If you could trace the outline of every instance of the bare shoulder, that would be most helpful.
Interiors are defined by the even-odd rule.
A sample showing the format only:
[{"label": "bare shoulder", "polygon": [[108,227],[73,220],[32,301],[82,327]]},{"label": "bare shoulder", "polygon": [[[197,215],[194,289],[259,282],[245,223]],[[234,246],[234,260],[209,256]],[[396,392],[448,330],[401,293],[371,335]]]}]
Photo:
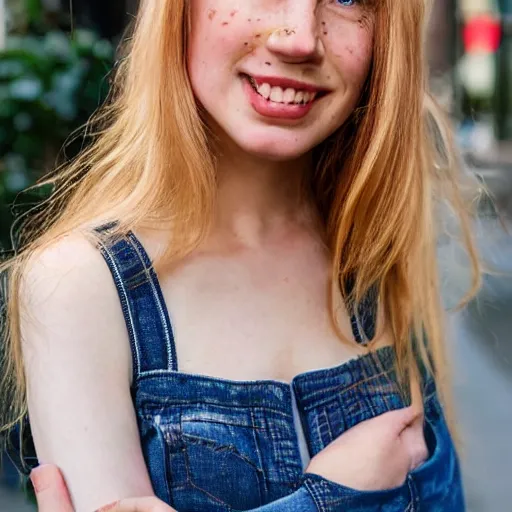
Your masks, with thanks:
[{"label": "bare shoulder", "polygon": [[45,346],[65,350],[72,350],[85,356],[92,357],[101,351],[106,359],[111,357],[128,365],[128,375],[130,375],[131,361],[128,338],[119,300],[114,282],[108,267],[94,241],[81,233],[75,233],[62,238],[51,245],[36,252],[31,258],[22,278],[21,295],[21,325],[25,349],[34,349]]},{"label": "bare shoulder", "polygon": [[[52,288],[67,288],[69,293],[73,291],[70,280],[71,278],[74,284],[81,282],[83,286],[91,288],[103,282],[109,273],[100,252],[94,245],[93,240],[88,238],[83,233],[74,233],[56,241],[50,245],[36,251],[32,256],[23,278],[23,290],[25,296],[39,293],[44,290],[49,291],[47,286],[53,282]],[[77,294],[81,291],[77,289]]]},{"label": "bare shoulder", "polygon": [[33,437],[39,462],[55,464],[62,469],[77,511],[95,510],[101,505],[124,497],[150,495],[152,491],[142,453],[134,408],[130,392],[131,356],[129,339],[115,285],[107,265],[98,249],[84,236],[76,234],[65,238],[33,255],[23,278],[22,303],[20,312],[23,356],[27,386],[27,400]]}]

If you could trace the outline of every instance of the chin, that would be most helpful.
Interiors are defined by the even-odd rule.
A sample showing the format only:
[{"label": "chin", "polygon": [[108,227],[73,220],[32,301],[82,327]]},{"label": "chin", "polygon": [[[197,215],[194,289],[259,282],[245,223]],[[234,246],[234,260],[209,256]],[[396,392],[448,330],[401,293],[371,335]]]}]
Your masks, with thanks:
[{"label": "chin", "polygon": [[317,144],[311,140],[306,140],[298,134],[290,133],[285,134],[259,133],[255,133],[251,134],[246,132],[243,137],[239,135],[232,138],[238,147],[245,152],[256,157],[277,162],[298,159],[313,149]]}]

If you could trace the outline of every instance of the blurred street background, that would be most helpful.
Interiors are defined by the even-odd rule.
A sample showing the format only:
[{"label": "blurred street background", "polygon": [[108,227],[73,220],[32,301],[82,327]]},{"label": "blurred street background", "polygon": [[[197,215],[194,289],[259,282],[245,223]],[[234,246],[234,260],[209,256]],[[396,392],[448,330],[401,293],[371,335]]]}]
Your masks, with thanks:
[{"label": "blurred street background", "polygon": [[[490,192],[490,198],[480,201],[480,218],[475,225],[481,253],[490,270],[479,296],[462,312],[450,314],[450,349],[453,361],[456,411],[462,442],[461,454],[469,512],[504,512],[512,510],[512,234],[512,155],[512,0],[433,0],[432,20],[427,42],[431,74],[431,86],[438,100],[450,113],[468,172],[474,174]],[[55,166],[59,151],[72,132],[83,124],[107,94],[110,73],[116,59],[115,49],[127,24],[137,9],[137,0],[74,0],[71,12],[69,0],[0,0],[0,249],[9,250],[13,202],[18,193]],[[443,293],[447,306],[452,306],[462,297],[467,283],[463,255],[458,254],[457,246],[441,240],[439,250],[443,279]],[[5,458],[0,471],[0,512],[27,512],[35,510],[29,491],[25,491]],[[72,156],[81,147],[80,140],[67,144],[66,157]],[[38,199],[21,195],[17,209]]]}]

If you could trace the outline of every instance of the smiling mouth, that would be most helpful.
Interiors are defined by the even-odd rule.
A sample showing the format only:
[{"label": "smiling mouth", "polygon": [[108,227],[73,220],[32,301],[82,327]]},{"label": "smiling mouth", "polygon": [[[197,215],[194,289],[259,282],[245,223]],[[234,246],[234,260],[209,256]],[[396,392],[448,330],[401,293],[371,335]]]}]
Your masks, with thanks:
[{"label": "smiling mouth", "polygon": [[316,100],[326,95],[327,91],[310,91],[298,89],[291,87],[283,87],[276,85],[272,85],[266,82],[262,79],[259,85],[254,78],[246,74],[242,74],[242,77],[246,79],[255,92],[269,102],[287,105],[308,105],[312,103]]}]

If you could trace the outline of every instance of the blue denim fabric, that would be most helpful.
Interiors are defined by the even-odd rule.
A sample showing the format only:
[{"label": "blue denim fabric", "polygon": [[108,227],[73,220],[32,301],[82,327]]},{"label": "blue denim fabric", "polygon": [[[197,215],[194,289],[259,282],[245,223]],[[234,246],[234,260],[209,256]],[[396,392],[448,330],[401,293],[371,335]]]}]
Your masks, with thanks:
[{"label": "blue denim fabric", "polygon": [[[433,380],[425,377],[425,433],[431,456],[422,467],[410,473],[402,486],[384,492],[363,492],[336,484],[316,475],[305,474],[299,446],[298,428],[303,430],[309,456],[314,456],[342,433],[361,422],[386,412],[406,406],[409,400],[400,393],[395,373],[393,348],[385,348],[334,368],[309,372],[296,377],[290,385],[279,381],[259,381],[239,382],[180,372],[171,325],[156,274],[144,249],[132,233],[120,239],[111,240],[105,228],[99,236],[99,247],[112,273],[118,291],[130,338],[134,371],[132,392],[145,459],[156,495],[180,512],[233,512],[237,511],[272,512],[332,512],[336,511],[381,512],[445,511],[460,512],[465,509],[458,461],[436,393]],[[365,334],[373,329],[365,318],[364,330],[357,332],[357,339],[364,340]],[[298,412],[300,426],[294,418],[294,406]],[[358,321],[353,318],[353,328],[358,329]]]}]

